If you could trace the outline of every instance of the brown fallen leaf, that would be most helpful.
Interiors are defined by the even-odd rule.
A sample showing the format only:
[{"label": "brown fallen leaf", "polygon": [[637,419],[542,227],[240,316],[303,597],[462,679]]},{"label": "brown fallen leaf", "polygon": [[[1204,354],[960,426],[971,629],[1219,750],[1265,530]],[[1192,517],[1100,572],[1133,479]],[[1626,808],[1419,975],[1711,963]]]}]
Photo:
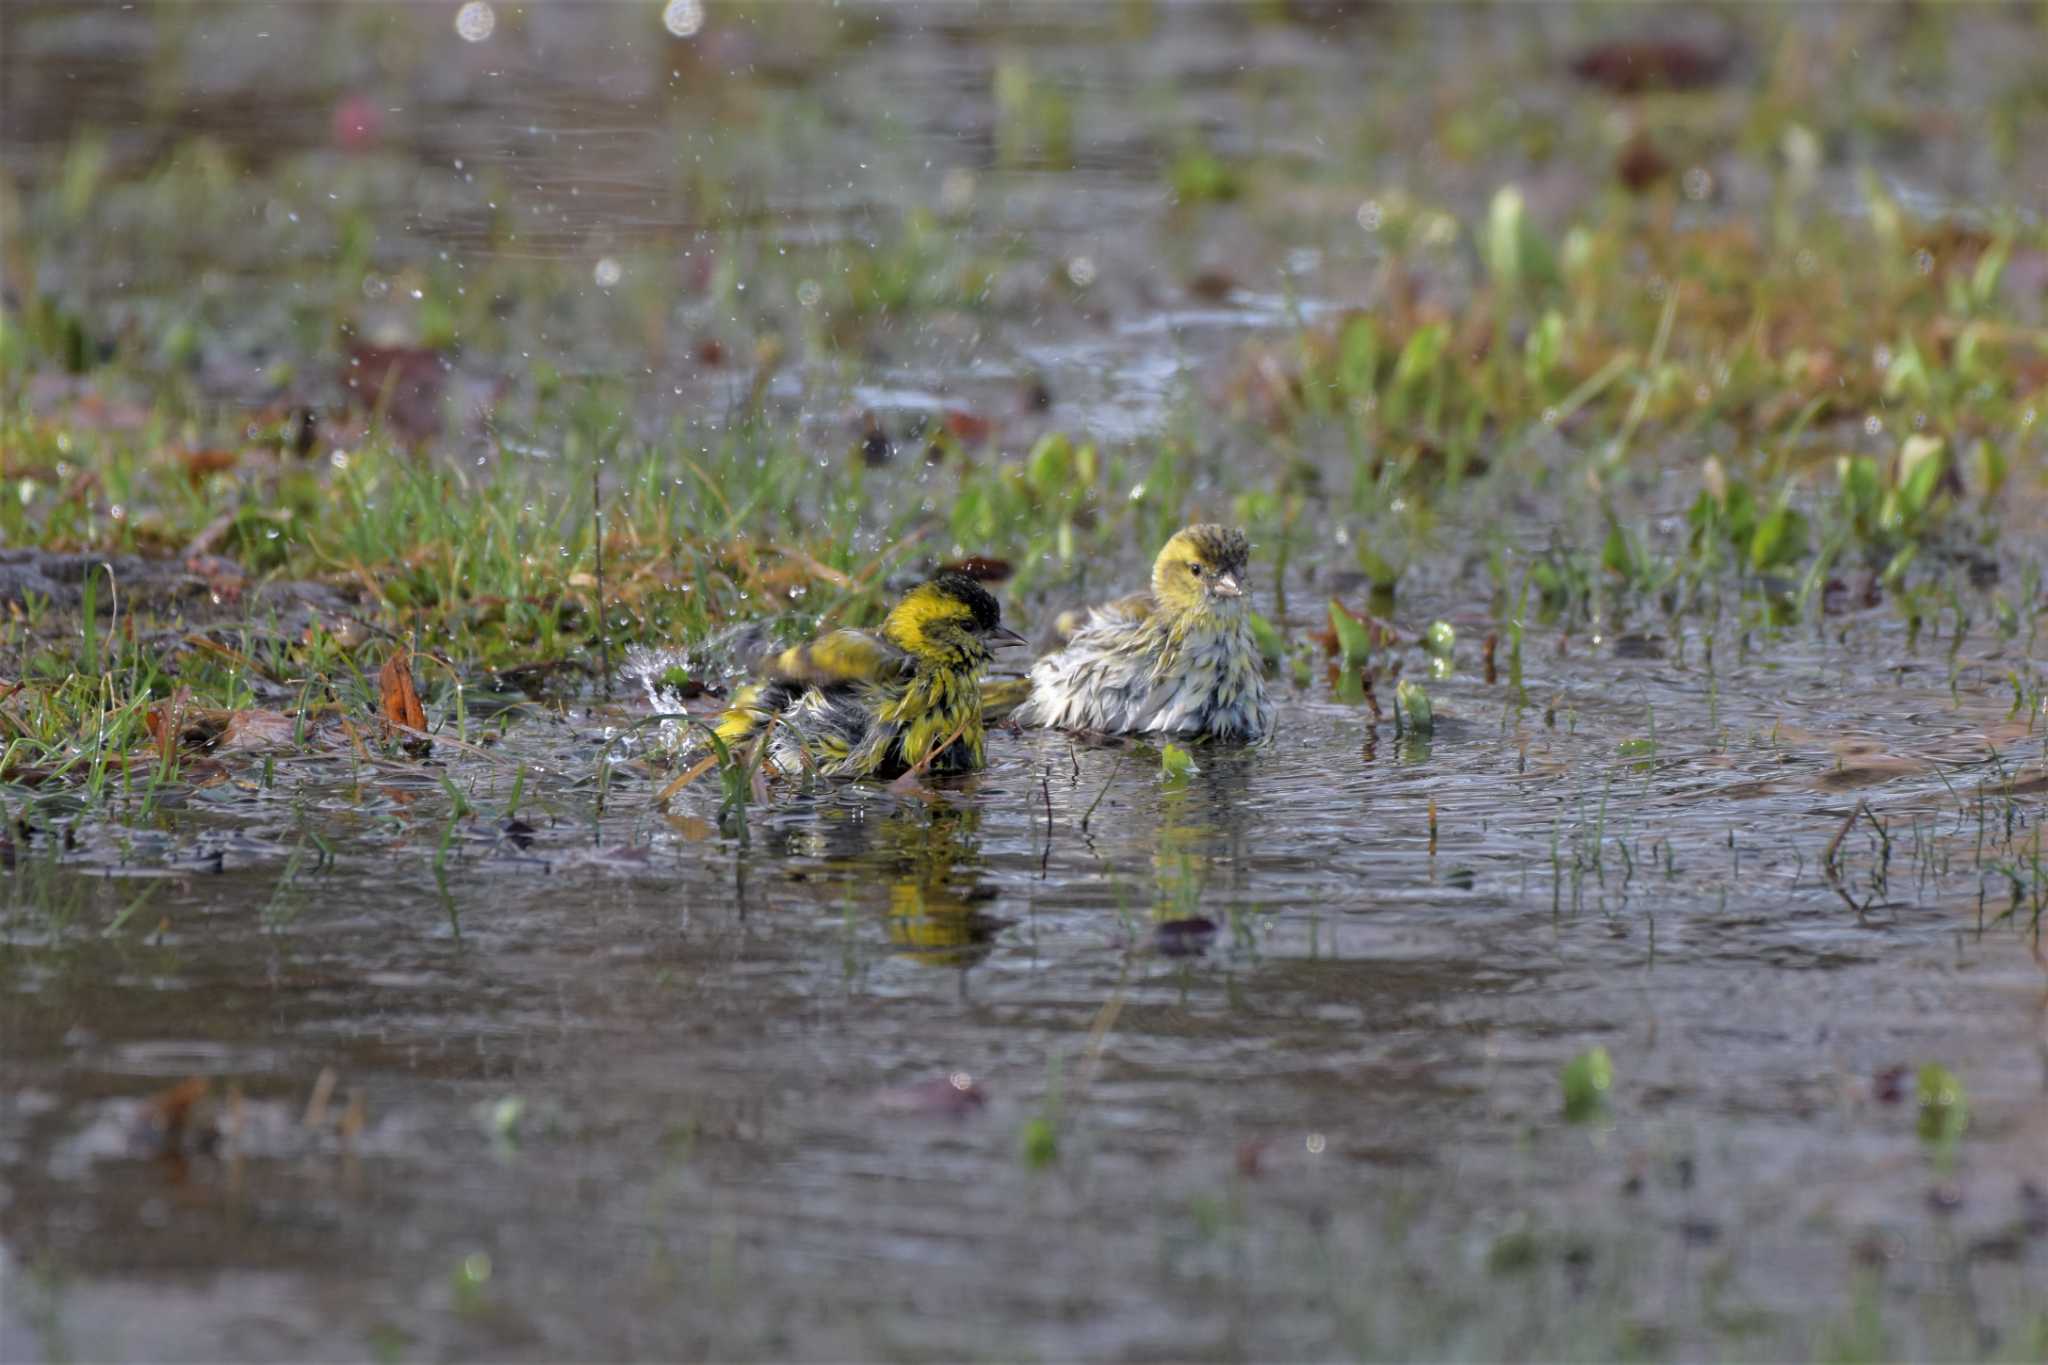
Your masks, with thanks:
[{"label": "brown fallen leaf", "polygon": [[423,749],[431,745],[431,740],[425,736],[426,718],[413,678],[410,651],[401,651],[393,654],[380,671],[379,680],[381,714],[388,731],[411,732],[411,739]]},{"label": "brown fallen leaf", "polygon": [[210,475],[235,469],[240,463],[239,452],[218,448],[200,448],[181,451],[177,457],[188,479],[195,484],[201,483]]},{"label": "brown fallen leaf", "polygon": [[1622,185],[1632,193],[1642,194],[1658,182],[1670,176],[1673,167],[1643,130],[1638,130],[1621,149],[1616,158],[1615,173]]},{"label": "brown fallen leaf", "polygon": [[249,751],[293,746],[297,738],[297,722],[295,718],[280,711],[259,709],[241,709],[231,713],[215,747],[218,752]]},{"label": "brown fallen leaf", "polygon": [[1655,89],[1674,90],[1700,89],[1719,83],[1731,64],[1733,52],[1730,46],[1709,47],[1705,43],[1678,38],[1637,40],[1621,39],[1596,44],[1578,53],[1569,67],[1580,79],[1618,94],[1632,95]]},{"label": "brown fallen leaf", "polygon": [[947,409],[942,416],[942,428],[965,445],[973,446],[985,444],[994,433],[994,422],[987,417],[962,409]]},{"label": "brown fallen leaf", "polygon": [[188,689],[181,688],[172,697],[150,708],[144,715],[145,726],[161,761],[168,761],[177,747],[201,752],[212,749],[227,729],[233,713],[224,709],[193,706]]},{"label": "brown fallen leaf", "polygon": [[414,444],[439,432],[442,421],[441,404],[450,367],[442,353],[432,348],[400,345],[386,346],[359,342],[350,346],[341,379],[351,405],[384,422],[387,428]]},{"label": "brown fallen leaf", "polygon": [[210,1091],[210,1080],[193,1075],[144,1101],[137,1118],[138,1138],[165,1156],[181,1156],[190,1151],[209,1149],[218,1138],[218,1132],[211,1122],[194,1123],[195,1109]]}]

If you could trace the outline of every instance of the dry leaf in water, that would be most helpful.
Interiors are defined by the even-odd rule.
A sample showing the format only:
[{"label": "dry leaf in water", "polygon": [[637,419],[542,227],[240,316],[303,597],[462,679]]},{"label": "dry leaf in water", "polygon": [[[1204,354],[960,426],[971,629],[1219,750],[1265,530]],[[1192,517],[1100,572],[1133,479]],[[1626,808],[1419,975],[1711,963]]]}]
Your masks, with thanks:
[{"label": "dry leaf in water", "polygon": [[401,651],[393,655],[380,671],[379,680],[381,715],[387,726],[423,736],[426,726],[426,717],[413,679],[410,651]]},{"label": "dry leaf in water", "polygon": [[275,710],[243,709],[231,713],[216,745],[218,752],[261,750],[271,748],[289,748],[297,742],[297,720],[292,716]]}]

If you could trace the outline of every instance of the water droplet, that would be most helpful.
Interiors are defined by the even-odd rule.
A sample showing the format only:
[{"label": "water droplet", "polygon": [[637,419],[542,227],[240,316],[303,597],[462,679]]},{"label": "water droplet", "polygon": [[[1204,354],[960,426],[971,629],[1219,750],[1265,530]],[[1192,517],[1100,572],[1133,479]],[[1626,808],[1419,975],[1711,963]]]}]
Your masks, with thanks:
[{"label": "water droplet", "polygon": [[702,0],[669,0],[662,11],[662,22],[667,31],[676,37],[687,38],[695,36],[702,28],[705,18],[705,13]]},{"label": "water droplet", "polygon": [[1696,201],[1704,201],[1712,194],[1714,187],[1714,177],[1704,166],[1695,166],[1684,173],[1681,182],[1681,188],[1687,198]]},{"label": "water droplet", "polygon": [[800,282],[796,289],[796,297],[800,305],[806,308],[816,307],[822,298],[822,289],[817,281],[807,279]]},{"label": "water droplet", "polygon": [[455,18],[455,29],[458,35],[466,41],[473,43],[482,42],[490,37],[495,27],[495,13],[491,5],[484,0],[468,0],[458,11]]},{"label": "water droplet", "polygon": [[621,264],[613,258],[605,257],[596,262],[593,273],[595,282],[600,288],[611,289],[620,283],[623,272]]},{"label": "water droplet", "polygon": [[957,167],[948,170],[942,179],[938,198],[941,211],[950,216],[965,212],[972,204],[976,187],[976,178],[971,170]]},{"label": "water droplet", "polygon": [[1094,282],[1097,276],[1097,268],[1091,257],[1083,255],[1071,258],[1066,268],[1066,274],[1071,283],[1078,288],[1086,288]]},{"label": "water droplet", "polygon": [[1366,200],[1359,205],[1355,214],[1355,218],[1360,228],[1369,233],[1379,232],[1383,222],[1383,210],[1377,200]]},{"label": "water droplet", "polygon": [[1880,434],[1883,428],[1881,419],[1874,413],[1867,416],[1864,423],[1864,429],[1867,435],[1876,436]]}]

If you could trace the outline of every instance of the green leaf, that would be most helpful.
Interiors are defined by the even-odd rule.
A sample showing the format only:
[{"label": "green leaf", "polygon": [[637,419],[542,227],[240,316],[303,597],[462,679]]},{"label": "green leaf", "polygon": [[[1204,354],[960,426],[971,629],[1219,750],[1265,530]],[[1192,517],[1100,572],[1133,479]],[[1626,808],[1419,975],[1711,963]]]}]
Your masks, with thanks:
[{"label": "green leaf", "polygon": [[1844,456],[1837,459],[1837,475],[1843,509],[1853,528],[1860,535],[1869,536],[1876,527],[1882,501],[1882,484],[1877,462],[1869,456]]},{"label": "green leaf", "polygon": [[1561,1069],[1560,1078],[1565,1116],[1568,1121],[1581,1122],[1596,1116],[1604,1110],[1613,1081],[1613,1069],[1611,1059],[1605,1047],[1597,1045],[1576,1056]]},{"label": "green leaf", "polygon": [[1169,168],[1168,179],[1175,194],[1183,202],[1191,203],[1224,201],[1237,198],[1241,188],[1239,179],[1234,170],[1204,146],[1191,146],[1180,153]]},{"label": "green leaf", "polygon": [[1750,544],[1750,559],[1752,568],[1760,572],[1786,566],[1799,560],[1807,553],[1809,534],[1807,518],[1790,504],[1781,504],[1758,524]]},{"label": "green leaf", "polygon": [[1434,375],[1450,338],[1448,325],[1441,323],[1432,323],[1415,331],[1404,346],[1396,363],[1390,386],[1393,395],[1403,399],[1412,394]]},{"label": "green leaf", "polygon": [[1626,534],[1618,522],[1610,517],[1608,533],[1601,552],[1601,565],[1607,571],[1625,580],[1632,580],[1635,575],[1634,554]]},{"label": "green leaf", "polygon": [[1275,627],[1259,613],[1253,612],[1247,615],[1247,623],[1255,645],[1264,661],[1269,665],[1276,664],[1286,654],[1286,642]]},{"label": "green leaf", "polygon": [[1071,442],[1063,432],[1051,432],[1040,438],[1026,457],[1026,477],[1033,489],[1043,497],[1056,493],[1072,478],[1074,459]]},{"label": "green leaf", "polygon": [[1431,654],[1440,658],[1449,656],[1454,649],[1456,636],[1455,630],[1448,621],[1437,620],[1428,627],[1423,640],[1424,647]]},{"label": "green leaf", "polygon": [[1026,1165],[1035,1169],[1041,1169],[1057,1161],[1058,1141],[1054,1125],[1046,1118],[1038,1117],[1027,1121],[1022,1128],[1019,1153]]},{"label": "green leaf", "polygon": [[1367,626],[1333,598],[1329,604],[1329,619],[1338,643],[1341,660],[1346,669],[1362,665],[1369,660],[1371,649],[1370,631]]},{"label": "green leaf", "polygon": [[1397,713],[1408,729],[1419,734],[1426,735],[1433,733],[1433,708],[1428,694],[1421,684],[1410,680],[1402,680],[1396,686]]},{"label": "green leaf", "polygon": [[1695,548],[1702,546],[1715,531],[1722,518],[1721,504],[1709,491],[1702,489],[1687,512],[1687,522],[1693,534],[1692,541]]},{"label": "green leaf", "polygon": [[1484,250],[1487,266],[1496,284],[1503,292],[1511,294],[1519,289],[1523,265],[1521,248],[1527,227],[1524,199],[1518,187],[1508,184],[1498,190],[1490,204]]},{"label": "green leaf", "polygon": [[1901,525],[1910,525],[1918,521],[1925,511],[1946,468],[1946,443],[1940,438],[1922,434],[1908,438],[1902,445],[1899,457],[1898,508]]},{"label": "green leaf", "polygon": [[1358,545],[1356,555],[1361,571],[1365,573],[1377,589],[1391,590],[1399,579],[1402,570],[1361,541]]},{"label": "green leaf", "polygon": [[1919,1102],[1918,1131],[1923,1141],[1942,1148],[1952,1147],[1962,1136],[1968,1125],[1969,1113],[1966,1095],[1960,1079],[1947,1068],[1937,1063],[1928,1063],[1919,1068],[1917,1089]]},{"label": "green leaf", "polygon": [[1979,259],[1971,277],[1970,290],[1973,301],[1981,308],[1990,304],[1998,290],[2000,280],[2009,261],[2013,243],[2012,235],[2009,230],[2000,235]]},{"label": "green leaf", "polygon": [[1376,392],[1380,345],[1376,327],[1369,315],[1359,314],[1345,324],[1340,341],[1336,377],[1339,392],[1346,400],[1366,398]]},{"label": "green leaf", "polygon": [[1562,315],[1554,309],[1546,312],[1536,326],[1530,331],[1524,345],[1524,374],[1530,386],[1541,390],[1561,363],[1565,348],[1566,324]]},{"label": "green leaf", "polygon": [[1917,557],[1918,546],[1909,544],[1896,552],[1880,575],[1880,583],[1889,590],[1895,589],[1903,580],[1905,574]]},{"label": "green leaf", "polygon": [[1995,497],[2002,489],[2009,472],[2009,464],[2005,452],[1990,441],[1979,439],[1971,448],[1970,461],[1972,481],[1981,497],[1988,499]]},{"label": "green leaf", "polygon": [[1730,483],[1721,505],[1724,528],[1730,542],[1739,552],[1747,553],[1753,542],[1758,519],[1755,500],[1746,483]]}]

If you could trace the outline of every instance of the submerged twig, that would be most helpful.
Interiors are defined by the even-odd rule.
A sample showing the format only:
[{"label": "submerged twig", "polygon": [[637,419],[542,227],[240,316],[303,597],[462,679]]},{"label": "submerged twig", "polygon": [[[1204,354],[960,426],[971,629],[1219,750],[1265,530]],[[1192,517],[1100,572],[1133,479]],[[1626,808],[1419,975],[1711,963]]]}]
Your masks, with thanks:
[{"label": "submerged twig", "polygon": [[1080,827],[1083,833],[1087,832],[1094,812],[1101,803],[1119,773],[1125,756],[1128,751],[1124,750],[1119,753],[1110,775],[1080,821]]}]

